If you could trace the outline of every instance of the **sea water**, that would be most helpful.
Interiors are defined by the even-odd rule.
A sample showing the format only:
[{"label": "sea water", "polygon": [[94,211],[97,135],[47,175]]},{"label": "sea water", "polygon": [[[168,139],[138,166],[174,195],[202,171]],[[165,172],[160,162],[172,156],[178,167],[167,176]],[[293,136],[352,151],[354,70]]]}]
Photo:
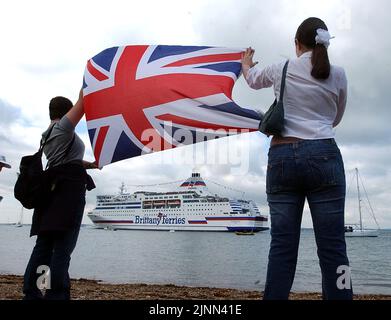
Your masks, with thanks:
[{"label": "sea water", "polygon": [[[111,283],[133,283],[166,284],[231,288],[263,291],[266,276],[268,251],[270,242],[270,231],[260,232],[253,236],[239,236],[233,233],[199,232],[137,231],[138,230],[116,231],[103,230],[87,226],[81,229],[78,243],[72,257],[70,272],[71,278],[83,278],[100,280]],[[391,294],[391,231],[381,231],[378,238],[347,238],[348,255],[350,260],[354,293]],[[15,274],[22,275],[34,245],[35,238],[29,238],[29,225],[19,228],[7,225],[0,225],[0,274]],[[321,292],[321,276],[313,230],[303,228],[301,237],[298,262],[293,291],[300,292]]]}]

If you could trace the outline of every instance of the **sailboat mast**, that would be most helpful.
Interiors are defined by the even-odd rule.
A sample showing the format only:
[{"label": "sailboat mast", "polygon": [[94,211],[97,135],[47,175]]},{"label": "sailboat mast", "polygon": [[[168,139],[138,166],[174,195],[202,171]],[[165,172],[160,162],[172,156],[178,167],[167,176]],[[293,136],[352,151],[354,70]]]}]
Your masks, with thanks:
[{"label": "sailboat mast", "polygon": [[24,208],[22,205],[21,210],[18,222],[17,221],[16,226],[22,226],[23,224],[23,218]]},{"label": "sailboat mast", "polygon": [[359,183],[358,168],[355,169],[356,173],[356,176],[358,196],[359,215],[360,219],[360,229],[362,232],[363,228],[362,219],[361,200],[360,189]]}]

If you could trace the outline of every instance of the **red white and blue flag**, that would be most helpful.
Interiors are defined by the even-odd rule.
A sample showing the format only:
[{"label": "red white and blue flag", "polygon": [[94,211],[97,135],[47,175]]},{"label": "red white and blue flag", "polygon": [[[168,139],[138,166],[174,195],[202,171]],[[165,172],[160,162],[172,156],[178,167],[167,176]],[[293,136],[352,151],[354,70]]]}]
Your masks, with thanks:
[{"label": "red white and blue flag", "polygon": [[[173,148],[181,145],[195,143],[213,138],[257,130],[260,120],[259,114],[252,110],[241,108],[232,101],[232,89],[241,72],[241,55],[243,50],[226,48],[191,46],[156,46],[139,45],[108,48],[88,61],[84,76],[83,99],[89,135],[96,160],[100,166],[147,153]],[[187,137],[183,132],[190,132],[191,138]],[[156,148],[156,136],[159,142]]]}]

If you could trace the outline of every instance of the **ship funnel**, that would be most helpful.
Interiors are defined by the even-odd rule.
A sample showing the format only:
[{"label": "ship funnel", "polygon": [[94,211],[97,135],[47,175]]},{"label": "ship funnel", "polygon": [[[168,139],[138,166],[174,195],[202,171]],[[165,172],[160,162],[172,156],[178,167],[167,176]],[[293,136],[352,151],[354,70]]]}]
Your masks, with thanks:
[{"label": "ship funnel", "polygon": [[200,174],[201,173],[193,172],[191,177],[190,177],[181,184],[180,187],[181,190],[188,190],[195,191],[201,195],[206,195],[210,194],[210,193],[205,183]]}]

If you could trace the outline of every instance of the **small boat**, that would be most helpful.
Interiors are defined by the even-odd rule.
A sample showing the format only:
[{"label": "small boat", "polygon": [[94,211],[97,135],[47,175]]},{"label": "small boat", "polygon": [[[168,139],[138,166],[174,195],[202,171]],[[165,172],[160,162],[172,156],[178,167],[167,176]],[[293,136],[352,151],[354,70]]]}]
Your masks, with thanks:
[{"label": "small boat", "polygon": [[[349,224],[345,225],[345,237],[378,237],[379,233],[380,228],[376,220],[372,207],[370,204],[368,197],[367,199],[369,204],[370,210],[371,208],[373,218],[378,226],[379,228],[379,229],[366,229],[363,227],[362,214],[362,209],[361,202],[362,202],[360,189],[359,178],[359,173],[357,168],[355,168],[356,181],[357,187],[359,215],[359,224]],[[365,188],[364,185],[362,185],[364,189],[365,192]]]},{"label": "small boat", "polygon": [[251,235],[255,235],[254,231],[250,230],[252,231],[236,231],[235,234],[238,235],[243,235],[247,236]]},{"label": "small boat", "polygon": [[345,228],[345,236],[348,237],[378,237],[378,230],[368,229],[361,229],[356,225],[347,225]]}]

